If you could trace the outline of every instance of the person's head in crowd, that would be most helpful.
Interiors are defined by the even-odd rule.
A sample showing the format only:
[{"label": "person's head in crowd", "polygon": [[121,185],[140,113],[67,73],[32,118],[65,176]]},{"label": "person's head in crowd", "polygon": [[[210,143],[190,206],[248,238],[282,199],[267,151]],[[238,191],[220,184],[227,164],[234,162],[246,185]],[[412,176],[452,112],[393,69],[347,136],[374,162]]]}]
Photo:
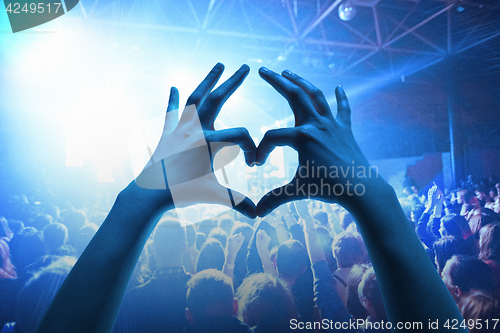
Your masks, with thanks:
[{"label": "person's head in crowd", "polygon": [[88,223],[81,228],[78,234],[78,236],[73,243],[74,248],[77,252],[78,256],[80,256],[96,233],[97,233],[98,227],[96,224],[92,223]]},{"label": "person's head in crowd", "polygon": [[193,222],[195,222],[199,221],[199,215],[200,215],[198,211],[199,210],[192,206],[190,207],[188,207],[185,212],[185,216],[186,220]]},{"label": "person's head in crowd", "polygon": [[61,213],[59,207],[55,205],[47,205],[49,206],[45,207],[45,213],[49,215],[53,218],[53,222],[59,222],[59,220],[61,217]]},{"label": "person's head in crowd", "polygon": [[489,191],[489,197],[490,201],[494,201],[494,200],[498,195],[498,189],[497,191],[496,187],[491,187]]},{"label": "person's head in crowd", "polygon": [[500,223],[491,223],[481,228],[479,233],[480,237],[479,242],[480,251],[479,258],[484,261],[488,261],[490,260],[500,262]]},{"label": "person's head in crowd", "polygon": [[22,333],[35,332],[36,328],[41,320],[51,301],[64,280],[75,263],[76,259],[72,257],[61,257],[48,266],[43,268],[35,274],[23,287],[18,300],[16,311],[16,324],[15,333]]},{"label": "person's head in crowd", "polygon": [[457,203],[461,205],[466,203],[468,200],[467,195],[467,191],[466,189],[458,188],[456,194]]},{"label": "person's head in crowd", "polygon": [[280,279],[265,273],[257,273],[246,278],[238,289],[237,294],[239,313],[239,319],[251,327],[257,326],[257,332],[285,332],[289,330],[290,326],[290,320],[297,317],[297,312],[294,300],[290,291],[284,282]]},{"label": "person's head in crowd", "polygon": [[219,228],[215,228],[211,230],[207,237],[207,239],[216,238],[222,245],[224,249],[227,243],[227,238],[228,238],[227,234],[223,229]]},{"label": "person's head in crowd", "polygon": [[471,255],[472,251],[467,244],[464,239],[460,237],[450,236],[445,236],[433,243],[433,247],[435,255],[435,262],[437,266],[439,274],[441,273],[447,261],[455,255]]},{"label": "person's head in crowd", "polygon": [[225,317],[232,317],[236,315],[238,310],[238,303],[235,298],[231,279],[219,270],[211,269],[207,269],[199,272],[190,278],[187,284],[188,288],[186,299],[186,316],[189,322],[196,327],[202,327],[206,325],[207,321],[211,322],[211,318],[215,318],[219,319]]},{"label": "person's head in crowd", "polygon": [[463,216],[456,214],[450,214],[445,216],[441,220],[441,225],[440,232],[442,236],[453,236],[462,238],[467,239],[472,233],[469,225],[467,221]]},{"label": "person's head in crowd", "polygon": [[313,217],[319,224],[320,225],[326,228],[327,228],[328,224],[328,215],[326,212],[320,211],[316,213],[315,213]]},{"label": "person's head in crowd", "polygon": [[252,237],[254,231],[252,227],[246,223],[242,223],[238,222],[233,227],[230,233],[231,236],[240,233],[242,233],[244,237],[242,248],[244,247],[246,248]]},{"label": "person's head in crowd", "polygon": [[479,187],[475,189],[475,194],[478,199],[481,203],[482,206],[484,206],[484,203],[485,199],[489,196],[486,194],[490,191],[485,190],[487,189],[483,187]]},{"label": "person's head in crowd", "polygon": [[208,236],[208,235],[212,229],[216,227],[217,222],[214,218],[210,218],[208,219],[202,220],[197,226],[198,233],[199,232],[204,233],[204,234]]},{"label": "person's head in crowd", "polygon": [[332,244],[332,248],[333,254],[337,262],[338,268],[347,268],[351,267],[355,264],[359,264],[363,263],[364,259],[364,252],[358,240],[354,234],[347,232],[341,232],[335,236]]},{"label": "person's head in crowd", "polygon": [[374,322],[378,321],[387,320],[387,318],[383,302],[381,293],[375,272],[373,268],[370,268],[364,273],[360,283],[359,282],[358,290],[359,298],[361,303],[368,313],[370,320]]},{"label": "person's head in crowd", "polygon": [[[472,291],[469,295],[464,297],[460,303],[459,306],[460,311],[466,323],[472,321],[473,325],[468,326],[470,333],[494,333],[498,332],[498,326],[490,325],[500,318],[500,303],[489,294],[479,291]],[[481,322],[481,326],[476,324]]]},{"label": "person's head in crowd", "polygon": [[150,280],[157,268],[156,261],[156,257],[154,253],[153,246],[153,239],[150,237],[146,242],[141,252],[139,259],[134,268],[134,270],[130,279],[128,289],[134,288],[134,287],[145,283]]},{"label": "person's head in crowd", "polygon": [[228,214],[224,214],[220,216],[217,223],[217,227],[220,228],[226,232],[226,234],[230,234],[231,230],[233,227],[235,223],[234,219]]},{"label": "person's head in crowd", "polygon": [[156,263],[156,269],[178,267],[182,266],[183,255],[187,248],[186,229],[181,224],[177,218],[168,217],[161,220],[157,225],[154,231],[152,245]]},{"label": "person's head in crowd", "polygon": [[197,272],[208,269],[216,269],[222,271],[223,266],[225,261],[225,256],[224,249],[221,243],[216,238],[207,239],[207,240],[200,250],[197,266]]},{"label": "person's head in crowd", "polygon": [[354,221],[351,215],[346,209],[342,210],[339,216],[340,221],[339,222],[342,229],[343,230],[347,230],[347,229],[350,225],[354,223]]},{"label": "person's head in crowd", "polygon": [[481,228],[490,223],[496,222],[495,221],[494,217],[490,214],[486,213],[482,213],[473,215],[468,221],[471,231],[473,234],[477,234]]},{"label": "person's head in crowd", "polygon": [[206,241],[206,235],[204,233],[198,232],[196,234],[196,248],[199,252],[200,251]]},{"label": "person's head in crowd", "polygon": [[8,225],[9,229],[13,232],[14,236],[19,235],[22,231],[24,227],[24,223],[22,221],[14,220],[8,220]]},{"label": "person's head in crowd", "polygon": [[19,240],[16,244],[16,247],[11,248],[11,254],[12,262],[16,267],[19,275],[21,275],[25,268],[29,265],[37,261],[38,259],[47,254],[45,245],[43,239],[43,234],[36,229],[32,227],[25,227],[19,236]]},{"label": "person's head in crowd", "polygon": [[462,255],[456,255],[447,261],[442,273],[442,277],[445,284],[453,297],[457,303],[460,301],[461,297],[468,295],[473,290],[478,290],[489,294],[493,294],[495,286],[495,278],[491,269],[486,263],[474,257]]},{"label": "person's head in crowd", "polygon": [[43,236],[45,244],[49,253],[52,254],[59,254],[60,250],[65,246],[68,239],[68,232],[67,227],[60,223],[52,223],[48,225],[43,229]]},{"label": "person's head in crowd", "polygon": [[72,246],[75,242],[79,235],[80,230],[88,223],[88,219],[86,213],[81,210],[73,210],[75,211],[68,212],[64,218],[62,223],[67,227],[69,235],[69,242]]},{"label": "person's head in crowd", "polygon": [[365,273],[370,267],[369,265],[361,264],[363,265],[355,264],[352,268],[349,274],[346,282],[347,286],[343,301],[347,308],[349,312],[356,319],[367,319],[368,313],[361,303],[358,292],[358,288],[361,281]]},{"label": "person's head in crowd", "polygon": [[287,285],[293,285],[296,279],[302,275],[306,270],[309,262],[307,250],[298,240],[288,240],[279,246],[276,259],[277,269],[279,276],[289,284]]},{"label": "person's head in crowd", "polygon": [[28,222],[28,226],[36,228],[38,231],[42,231],[45,227],[53,222],[53,218],[50,215],[46,214],[38,214],[29,224]]}]

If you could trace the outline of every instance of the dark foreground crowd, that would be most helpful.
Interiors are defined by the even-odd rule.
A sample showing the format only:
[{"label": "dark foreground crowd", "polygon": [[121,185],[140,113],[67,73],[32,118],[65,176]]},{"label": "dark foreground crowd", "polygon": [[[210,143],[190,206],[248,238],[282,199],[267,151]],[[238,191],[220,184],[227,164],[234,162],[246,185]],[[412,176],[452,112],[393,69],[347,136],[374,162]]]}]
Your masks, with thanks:
[{"label": "dark foreground crowd", "polygon": [[[201,324],[209,331],[246,332],[257,323],[262,331],[277,332],[302,328],[317,331],[336,326],[329,321],[346,322],[358,319],[362,329],[369,331],[370,323],[376,325],[375,331],[383,331],[381,324],[387,320],[377,280],[362,238],[351,215],[340,206],[311,201],[283,205],[276,213],[263,219],[253,220],[231,211],[195,224],[182,225],[174,214],[165,214],[147,241],[131,278],[113,332],[196,332],[195,320],[202,308],[209,306],[213,312]],[[430,188],[428,196],[420,197],[409,188],[399,201],[409,214],[408,223],[413,225],[429,256],[457,304],[467,323],[482,321],[484,328],[469,330],[473,332],[494,332],[498,330],[486,329],[487,319],[492,329],[500,317],[500,239],[499,196],[495,185],[486,193],[483,184],[474,189],[458,189],[445,197],[437,187]],[[22,216],[1,220],[0,247],[2,262],[0,285],[1,304],[0,321],[4,332],[33,332],[59,287],[97,230],[100,223],[92,222],[84,210],[60,210],[55,206],[42,206],[26,211],[30,204],[26,201],[23,210],[25,222],[21,221]],[[313,250],[320,247],[326,261],[312,262],[309,251]],[[192,217],[213,213],[192,207],[188,213]],[[323,316],[324,311],[336,312],[335,319]],[[316,244],[307,244],[306,235],[310,238],[313,233]]]}]

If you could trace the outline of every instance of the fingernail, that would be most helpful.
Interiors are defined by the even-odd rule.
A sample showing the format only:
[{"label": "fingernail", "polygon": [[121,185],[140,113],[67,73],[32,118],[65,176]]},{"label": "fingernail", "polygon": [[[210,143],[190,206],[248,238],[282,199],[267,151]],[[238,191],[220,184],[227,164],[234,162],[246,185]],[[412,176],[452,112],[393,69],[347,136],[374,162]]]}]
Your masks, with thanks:
[{"label": "fingernail", "polygon": [[250,70],[250,68],[247,64],[243,64],[240,69],[246,71]]},{"label": "fingernail", "polygon": [[293,75],[293,73],[292,72],[288,70],[284,70],[282,74],[287,75]]},{"label": "fingernail", "polygon": [[342,86],[340,85],[336,88],[338,88],[340,93],[344,94],[344,90]]},{"label": "fingernail", "polygon": [[269,69],[265,67],[261,67],[260,69],[261,71],[266,73],[269,72]]},{"label": "fingernail", "polygon": [[214,68],[214,70],[217,70],[218,71],[223,69],[224,67],[225,66],[221,63],[217,63]]}]

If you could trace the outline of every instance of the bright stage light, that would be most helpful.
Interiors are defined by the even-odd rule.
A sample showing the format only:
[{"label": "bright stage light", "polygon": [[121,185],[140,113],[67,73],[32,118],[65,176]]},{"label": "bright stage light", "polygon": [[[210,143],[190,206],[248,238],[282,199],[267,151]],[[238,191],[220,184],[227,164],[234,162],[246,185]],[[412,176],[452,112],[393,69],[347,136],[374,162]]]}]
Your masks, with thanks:
[{"label": "bright stage light", "polygon": [[354,17],[356,14],[356,6],[352,4],[349,0],[347,0],[339,5],[338,12],[340,19],[344,21],[351,21]]}]

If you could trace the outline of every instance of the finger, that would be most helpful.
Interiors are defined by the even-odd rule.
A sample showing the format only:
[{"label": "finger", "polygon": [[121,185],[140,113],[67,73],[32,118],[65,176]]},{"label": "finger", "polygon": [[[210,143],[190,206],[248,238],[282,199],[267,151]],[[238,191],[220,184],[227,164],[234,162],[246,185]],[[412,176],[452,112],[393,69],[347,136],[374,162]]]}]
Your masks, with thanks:
[{"label": "finger", "polygon": [[301,88],[282,76],[262,66],[259,71],[260,76],[282,95],[288,102],[295,116],[296,126],[304,123],[308,117],[318,116],[308,96]]},{"label": "finger", "polygon": [[346,94],[341,86],[337,86],[335,92],[337,103],[337,120],[341,123],[350,128],[351,128],[351,111]]},{"label": "finger", "polygon": [[325,97],[322,91],[303,78],[295,74],[288,70],[284,70],[282,75],[293,83],[300,87],[309,97],[312,104],[318,113],[323,116],[333,117],[331,110]]},{"label": "finger", "polygon": [[224,70],[224,65],[218,62],[214,67],[200,84],[190,96],[187,101],[186,106],[194,104],[198,110],[200,106],[218,81]]},{"label": "finger", "polygon": [[296,145],[295,140],[297,133],[297,128],[283,128],[281,129],[273,129],[266,132],[257,149],[257,155],[255,161],[258,165],[264,164],[266,160],[270,153],[274,150],[276,146],[289,146],[296,149]]},{"label": "finger", "polygon": [[[211,131],[206,134],[205,135],[207,142],[215,142],[225,143],[230,142],[239,145],[243,151],[245,155],[245,160],[248,166],[252,166],[255,162],[256,154],[257,150],[256,146],[247,129],[242,127],[238,128],[234,128],[223,130],[215,131],[213,132]],[[218,150],[222,148],[226,144],[223,144]],[[211,152],[215,155],[216,151]]]},{"label": "finger", "polygon": [[167,112],[170,112],[174,110],[178,110],[179,108],[179,93],[177,88],[175,87],[171,87],[169,99],[168,103]]},{"label": "finger", "polygon": [[[232,206],[234,207],[232,208],[239,212],[251,219],[257,218],[256,207],[254,203],[254,202],[247,197],[240,193],[236,191],[229,189],[228,190],[228,191],[233,198],[234,202],[238,202],[238,204]],[[241,197],[243,197],[242,201]],[[240,199],[237,198],[239,197]]]},{"label": "finger", "polygon": [[171,87],[170,94],[166,113],[165,115],[165,119],[163,131],[165,132],[169,132],[174,130],[178,122],[179,99],[179,93],[176,87]]},{"label": "finger", "polygon": [[209,94],[203,105],[199,109],[199,114],[201,123],[204,128],[209,128],[213,129],[213,124],[223,105],[226,101],[243,82],[248,74],[250,69],[248,65],[244,64],[233,75],[215,90]]},{"label": "finger", "polygon": [[304,194],[297,190],[297,186],[296,179],[289,183],[283,186],[273,190],[269,192],[261,198],[257,205],[257,216],[263,217],[267,215],[272,211],[281,205],[294,200],[298,200],[308,198]]}]

